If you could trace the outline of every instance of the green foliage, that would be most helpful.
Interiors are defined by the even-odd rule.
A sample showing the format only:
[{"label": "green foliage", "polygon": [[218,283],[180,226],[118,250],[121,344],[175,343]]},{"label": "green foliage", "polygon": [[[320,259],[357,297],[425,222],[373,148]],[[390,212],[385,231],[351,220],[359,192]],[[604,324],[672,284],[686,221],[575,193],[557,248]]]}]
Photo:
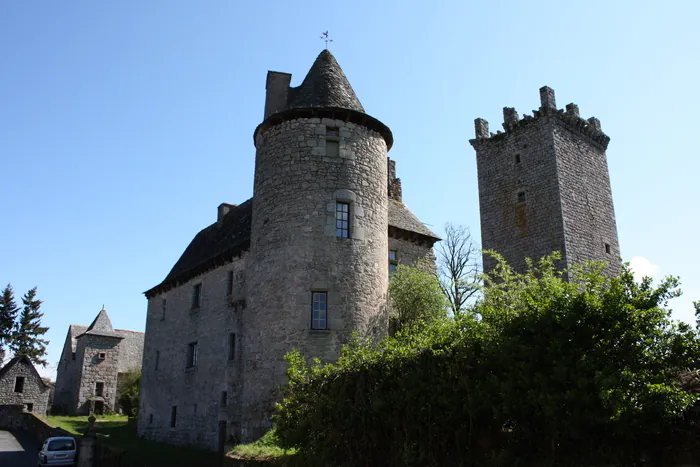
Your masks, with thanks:
[{"label": "green foliage", "polygon": [[246,444],[240,444],[233,447],[231,454],[240,459],[256,461],[265,461],[290,459],[296,453],[296,449],[287,449],[280,447],[280,441],[275,429],[269,431],[261,438],[254,442]]},{"label": "green foliage", "polygon": [[49,342],[40,338],[48,331],[48,327],[41,327],[41,320],[43,314],[40,310],[41,300],[36,299],[36,287],[31,289],[22,297],[23,307],[14,328],[10,344],[10,348],[15,355],[26,355],[35,364],[46,366],[47,362],[44,358],[46,354],[46,346]]},{"label": "green foliage", "polygon": [[132,417],[137,416],[138,413],[141,375],[141,369],[129,371],[119,383],[117,390],[119,404],[125,414]]},{"label": "green foliage", "polygon": [[390,310],[390,316],[397,325],[397,329],[408,327],[421,326],[446,315],[446,308],[447,304],[437,279],[434,275],[418,267],[412,267],[400,264],[392,275],[389,284],[389,293],[391,305]]},{"label": "green foliage", "polygon": [[375,344],[354,338],[335,364],[308,363],[299,352],[290,352],[286,398],[277,407],[275,422],[282,445],[296,448],[308,465],[366,465],[366,460],[389,466],[511,465],[531,459],[546,459],[558,465],[596,465],[604,462],[631,465],[650,447],[670,445],[677,430],[687,426],[688,414],[696,410],[698,395],[684,391],[678,382],[679,373],[697,369],[700,362],[700,338],[690,326],[670,321],[666,302],[679,294],[677,280],[669,277],[656,286],[647,278],[638,284],[625,266],[616,278],[603,277],[601,265],[593,264],[563,273],[555,268],[556,254],[532,265],[526,274],[515,274],[500,257],[496,271],[486,279],[487,288],[474,313],[455,320],[429,319],[420,327],[405,327],[398,335]]},{"label": "green foliage", "polygon": [[3,290],[0,299],[0,365],[4,357],[5,350],[5,346],[10,344],[12,339],[14,324],[19,309],[16,304],[14,297],[14,293],[11,285],[9,283]]}]

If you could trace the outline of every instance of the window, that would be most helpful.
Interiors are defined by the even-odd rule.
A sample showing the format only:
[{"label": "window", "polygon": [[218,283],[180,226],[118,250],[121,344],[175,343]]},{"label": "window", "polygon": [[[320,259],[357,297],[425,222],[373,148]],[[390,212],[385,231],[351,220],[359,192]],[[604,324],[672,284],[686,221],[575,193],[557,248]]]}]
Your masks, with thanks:
[{"label": "window", "polygon": [[76,359],[76,352],[72,352],[72,360],[75,361]]},{"label": "window", "polygon": [[398,265],[398,251],[396,250],[389,250],[389,273],[392,274],[395,272]]},{"label": "window", "polygon": [[327,329],[327,292],[312,292],[312,329],[321,330]]},{"label": "window", "polygon": [[187,368],[192,368],[197,366],[198,354],[198,344],[199,343],[196,342],[188,344],[188,351]]},{"label": "window", "polygon": [[605,247],[605,252],[608,254],[612,253],[611,252],[611,248],[610,244],[607,244],[606,242]]},{"label": "window", "polygon": [[236,336],[235,332],[228,335],[230,336],[229,337],[228,350],[229,350],[228,355],[229,362],[235,360],[236,337]]},{"label": "window", "polygon": [[226,407],[227,405],[227,391],[223,391],[222,390],[220,403],[221,407]]},{"label": "window", "polygon": [[349,238],[349,214],[350,204],[345,202],[336,202],[336,237],[343,238]]},{"label": "window", "polygon": [[19,393],[23,393],[24,387],[25,378],[23,377],[16,377],[15,383],[14,392]]},{"label": "window", "polygon": [[98,397],[102,397],[104,393],[104,382],[96,382],[95,389],[95,396]]},{"label": "window", "polygon": [[157,349],[155,359],[155,363],[154,370],[158,370],[159,366],[160,351],[158,350]]},{"label": "window", "polygon": [[101,360],[105,360],[106,358],[106,353],[102,352],[98,353],[98,359]]},{"label": "window", "polygon": [[521,155],[519,154],[515,154],[515,164],[520,164],[521,162]]},{"label": "window", "polygon": [[199,308],[201,305],[201,295],[202,285],[200,282],[199,284],[195,284],[193,287],[192,300],[192,306],[190,306],[194,309]]},{"label": "window", "polygon": [[161,305],[161,320],[165,320],[166,314],[167,299],[163,299]]},{"label": "window", "polygon": [[198,407],[196,403],[194,404],[193,405],[193,413],[196,414],[197,414]]},{"label": "window", "polygon": [[33,403],[27,403],[26,406],[26,411],[28,412],[32,412],[33,410]]},{"label": "window", "polygon": [[326,127],[326,157],[339,157],[339,129],[336,127]]},{"label": "window", "polygon": [[149,417],[149,424],[152,424],[153,422],[153,414],[150,414]]},{"label": "window", "polygon": [[231,296],[233,291],[234,273],[233,271],[228,271],[227,281],[226,296],[229,297]]},{"label": "window", "polygon": [[177,406],[172,406],[171,411],[171,416],[170,425],[173,429],[176,425],[177,413]]},{"label": "window", "polygon": [[520,203],[525,203],[526,199],[525,192],[521,190],[522,191],[518,191],[517,196],[517,202]]}]

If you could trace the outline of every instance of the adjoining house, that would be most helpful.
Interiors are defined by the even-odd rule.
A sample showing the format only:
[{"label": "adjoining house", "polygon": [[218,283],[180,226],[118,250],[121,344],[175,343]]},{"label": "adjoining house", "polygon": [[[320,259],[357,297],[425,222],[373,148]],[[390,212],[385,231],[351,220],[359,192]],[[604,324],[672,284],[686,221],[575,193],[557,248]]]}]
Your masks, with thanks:
[{"label": "adjoining house", "polygon": [[111,321],[106,310],[102,308],[90,326],[70,325],[60,360],[57,368],[56,391],[52,408],[57,412],[72,414],[102,413],[106,410],[119,410],[117,389],[120,381],[128,372],[140,370],[143,349],[144,333],[118,329],[113,329]]},{"label": "adjoining house", "polygon": [[22,355],[12,358],[0,371],[0,406],[24,406],[25,412],[32,412],[42,415],[46,414],[48,409],[48,403],[51,391],[51,386],[45,383],[30,360],[27,356]]}]

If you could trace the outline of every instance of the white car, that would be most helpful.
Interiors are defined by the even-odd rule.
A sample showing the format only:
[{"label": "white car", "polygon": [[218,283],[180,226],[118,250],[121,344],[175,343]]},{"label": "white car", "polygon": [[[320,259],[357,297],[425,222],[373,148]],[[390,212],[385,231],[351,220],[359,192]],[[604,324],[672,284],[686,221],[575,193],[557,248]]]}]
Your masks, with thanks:
[{"label": "white car", "polygon": [[76,440],[72,437],[51,437],[46,440],[39,453],[38,460],[38,467],[69,466],[75,466],[77,458]]}]

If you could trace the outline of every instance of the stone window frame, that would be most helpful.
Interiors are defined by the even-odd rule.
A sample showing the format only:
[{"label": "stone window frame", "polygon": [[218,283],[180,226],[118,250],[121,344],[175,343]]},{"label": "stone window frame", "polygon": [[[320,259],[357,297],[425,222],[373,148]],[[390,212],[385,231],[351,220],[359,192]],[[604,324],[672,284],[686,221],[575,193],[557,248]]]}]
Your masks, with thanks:
[{"label": "stone window frame", "polygon": [[203,297],[203,284],[200,280],[200,282],[193,284],[191,291],[191,310],[197,310],[202,307]]},{"label": "stone window frame", "polygon": [[97,358],[99,361],[103,361],[106,360],[106,352],[98,352]]},{"label": "stone window frame", "polygon": [[[327,157],[340,157],[340,143],[341,141],[339,131],[339,127],[335,126],[330,126],[326,125],[325,132],[326,130],[325,143],[325,149]],[[332,147],[336,148],[333,151],[329,150]],[[329,143],[333,143],[330,146]]]},{"label": "stone window frame", "polygon": [[[389,249],[388,257],[389,267],[389,274],[392,275],[395,271],[398,266],[399,262],[399,250],[397,249]],[[392,253],[394,253],[394,257],[392,259]],[[393,272],[392,269],[392,265],[393,267]]]},{"label": "stone window frame", "polygon": [[24,393],[24,388],[26,380],[27,379],[23,376],[17,376],[15,379],[14,392],[17,393]]},{"label": "stone window frame", "polygon": [[[316,331],[329,331],[328,320],[328,304],[329,294],[328,290],[311,290],[311,309],[310,320],[311,330]],[[319,299],[323,296],[323,300],[324,310],[316,310],[316,299],[317,295]],[[320,326],[321,318],[316,319],[314,315],[315,311],[323,311],[324,315],[323,320],[323,327]],[[319,300],[318,304],[320,305],[321,301]],[[315,322],[318,322],[318,325],[315,325]]]},{"label": "stone window frame", "polygon": [[348,239],[352,238],[351,217],[351,202],[336,200],[335,222],[336,236],[338,238]]},{"label": "stone window frame", "polygon": [[32,413],[33,411],[33,403],[25,403],[25,411],[29,413]]},{"label": "stone window frame", "polygon": [[611,251],[612,253],[611,245],[609,243],[605,243],[604,245],[606,254],[612,254]]},{"label": "stone window frame", "polygon": [[186,368],[188,370],[197,368],[198,362],[198,358],[199,350],[197,341],[194,341],[187,344],[187,353]]},{"label": "stone window frame", "polygon": [[104,392],[105,387],[105,383],[100,381],[96,382],[95,381],[94,396],[97,397],[104,397],[105,391]]},{"label": "stone window frame", "polygon": [[[324,230],[324,235],[336,237],[339,241],[364,241],[364,230],[359,224],[358,219],[364,216],[364,211],[357,195],[351,189],[337,189],[333,194],[332,200],[329,200],[327,207],[327,218]],[[348,221],[349,233],[349,238],[337,237],[336,226],[336,209],[337,203],[345,203],[349,204],[349,217]]]}]

